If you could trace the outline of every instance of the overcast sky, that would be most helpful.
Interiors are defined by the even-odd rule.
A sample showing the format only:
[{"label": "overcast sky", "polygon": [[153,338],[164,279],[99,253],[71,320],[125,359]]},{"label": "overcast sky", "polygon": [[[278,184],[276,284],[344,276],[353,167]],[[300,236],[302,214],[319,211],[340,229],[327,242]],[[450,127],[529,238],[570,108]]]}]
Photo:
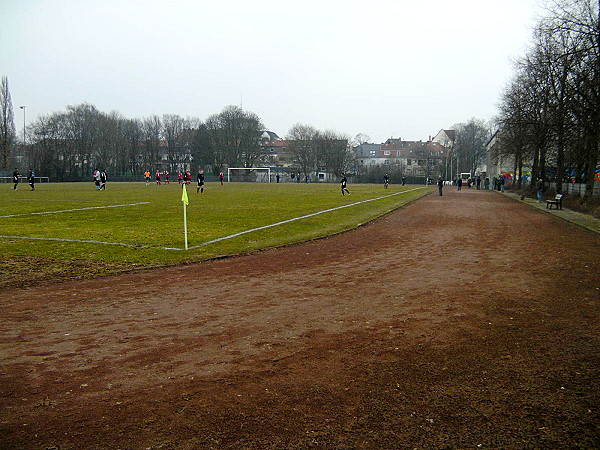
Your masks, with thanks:
[{"label": "overcast sky", "polygon": [[377,144],[392,136],[408,140],[426,139],[440,130],[474,117],[487,120],[495,116],[500,93],[513,72],[512,60],[522,55],[529,44],[536,13],[540,13],[539,0],[308,0],[293,2],[266,0],[0,0],[0,74],[8,77],[17,128],[22,130],[23,118],[19,105],[26,105],[27,123],[40,115],[66,110],[66,106],[88,102],[104,112],[117,111],[129,119],[166,114],[198,117],[202,120],[234,103],[259,115],[267,128],[284,137],[293,124],[302,123],[347,134],[365,133]]}]

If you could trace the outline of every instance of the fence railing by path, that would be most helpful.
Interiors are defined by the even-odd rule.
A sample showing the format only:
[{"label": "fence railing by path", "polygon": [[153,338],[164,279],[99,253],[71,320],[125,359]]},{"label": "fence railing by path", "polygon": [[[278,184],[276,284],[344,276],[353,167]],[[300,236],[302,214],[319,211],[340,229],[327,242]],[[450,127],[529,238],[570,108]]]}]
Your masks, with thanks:
[{"label": "fence railing by path", "polygon": [[[580,196],[584,196],[586,188],[586,183],[562,183],[562,193],[571,195]],[[593,192],[593,197],[600,197],[600,183],[595,182]],[[556,183],[552,182],[553,183],[549,183],[549,188],[555,190],[556,188]]]}]

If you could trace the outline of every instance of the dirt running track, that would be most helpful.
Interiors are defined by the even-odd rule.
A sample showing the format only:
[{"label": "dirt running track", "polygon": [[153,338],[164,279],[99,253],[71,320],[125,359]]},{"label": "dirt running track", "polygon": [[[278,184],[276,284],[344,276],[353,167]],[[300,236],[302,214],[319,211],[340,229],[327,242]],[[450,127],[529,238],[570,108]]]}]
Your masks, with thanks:
[{"label": "dirt running track", "polygon": [[68,283],[1,293],[0,448],[60,449],[337,448],[600,448],[600,236],[492,192],[446,188],[443,198],[434,194],[359,229],[330,238],[278,250],[181,267],[140,272],[100,280]]}]

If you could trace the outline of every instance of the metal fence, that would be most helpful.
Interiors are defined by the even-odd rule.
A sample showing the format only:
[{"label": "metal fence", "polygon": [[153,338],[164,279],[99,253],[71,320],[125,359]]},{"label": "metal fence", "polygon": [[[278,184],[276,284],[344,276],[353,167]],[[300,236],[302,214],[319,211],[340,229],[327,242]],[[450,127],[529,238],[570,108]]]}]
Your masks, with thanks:
[{"label": "metal fence", "polygon": [[[585,193],[586,187],[586,183],[562,183],[562,193],[582,197]],[[592,195],[595,197],[600,197],[600,183],[595,182],[593,191]],[[552,182],[553,183],[549,183],[549,188],[555,190],[556,188],[556,183]]]}]

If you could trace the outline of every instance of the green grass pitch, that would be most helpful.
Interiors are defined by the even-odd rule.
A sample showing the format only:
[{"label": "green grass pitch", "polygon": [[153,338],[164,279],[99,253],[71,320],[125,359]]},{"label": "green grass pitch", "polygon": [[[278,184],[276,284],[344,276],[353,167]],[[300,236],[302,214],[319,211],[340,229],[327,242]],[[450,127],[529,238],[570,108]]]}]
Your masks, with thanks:
[{"label": "green grass pitch", "polygon": [[[430,192],[432,187],[416,186],[391,186],[387,190],[381,185],[349,185],[351,195],[342,196],[338,184],[270,183],[207,183],[203,194],[196,193],[196,184],[187,186],[189,201],[187,215],[189,250],[170,250],[184,248],[182,191],[178,184],[162,185],[139,183],[109,183],[106,191],[97,191],[93,183],[40,183],[33,192],[24,183],[15,191],[10,183],[0,185],[0,255],[2,259],[14,256],[63,260],[79,260],[112,262],[119,266],[152,266],[197,261],[284,245],[325,236],[353,228]],[[275,223],[371,199],[378,199],[245,234],[206,245],[210,241]]]}]

